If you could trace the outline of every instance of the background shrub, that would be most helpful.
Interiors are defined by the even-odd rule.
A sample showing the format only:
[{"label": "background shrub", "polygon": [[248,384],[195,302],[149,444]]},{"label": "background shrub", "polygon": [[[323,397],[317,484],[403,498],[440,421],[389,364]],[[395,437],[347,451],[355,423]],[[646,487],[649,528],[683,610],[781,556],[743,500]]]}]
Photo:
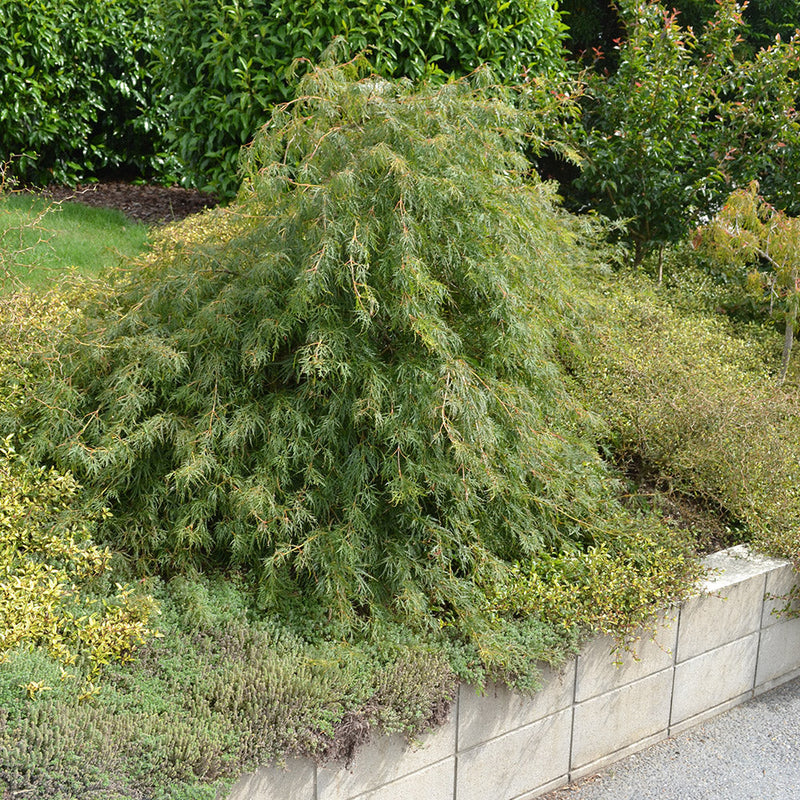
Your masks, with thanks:
[{"label": "background shrub", "polygon": [[317,59],[337,36],[347,40],[351,53],[369,48],[377,70],[386,77],[461,76],[488,62],[503,80],[517,82],[529,72],[561,69],[564,28],[553,0],[485,0],[447,4],[311,2],[184,0],[102,0],[50,2],[27,0],[0,6],[0,158],[21,157],[15,168],[21,178],[38,183],[73,182],[107,174],[175,181],[179,162],[182,182],[232,196],[238,185],[238,153],[269,116],[269,108],[291,97],[294,59]]},{"label": "background shrub", "polygon": [[[568,45],[574,54],[595,55],[594,48],[604,55],[603,66],[612,69],[616,62],[613,50],[615,39],[625,35],[625,24],[619,13],[621,4],[608,0],[563,0],[558,6],[564,11],[564,20],[569,28]],[[791,38],[797,28],[800,17],[800,2],[796,0],[750,0],[740,4],[745,25],[742,32],[745,50],[751,55],[760,48],[771,46],[778,34],[786,41]],[[678,9],[680,24],[684,27],[691,27],[698,31],[713,18],[718,9],[717,0],[672,0],[667,5],[669,10]]]},{"label": "background shrub", "polygon": [[160,63],[155,75],[170,99],[168,140],[181,160],[184,180],[230,195],[238,185],[238,156],[240,147],[249,142],[268,118],[272,105],[291,99],[294,84],[292,64],[297,57],[317,61],[335,37],[345,37],[352,54],[368,48],[376,71],[384,77],[405,77],[415,80],[435,74],[443,78],[465,75],[484,63],[491,66],[500,80],[518,83],[530,68],[537,71],[561,69],[564,28],[553,0],[478,0],[459,0],[446,4],[323,0],[278,2],[274,0],[163,0],[159,5],[163,35],[159,48]]},{"label": "background shrub", "polygon": [[13,167],[20,178],[42,184],[50,182],[73,183],[112,169],[142,176],[165,178],[170,174],[170,160],[161,154],[165,114],[149,70],[159,36],[151,11],[153,4],[136,0],[25,0],[0,3],[0,159],[21,156]]},{"label": "background shrub", "polygon": [[760,179],[767,198],[791,209],[800,197],[795,163],[800,152],[796,106],[800,50],[794,41],[783,41],[746,59],[738,43],[742,24],[740,7],[732,0],[717,3],[715,14],[704,28],[696,31],[681,26],[681,16],[659,3],[630,0],[619,5],[627,27],[627,37],[616,45],[617,69],[610,75],[600,71],[589,74],[578,145],[583,157],[581,174],[575,181],[570,200],[573,204],[584,202],[605,215],[624,224],[625,236],[633,251],[633,262],[639,264],[648,252],[684,238],[699,221],[716,212],[733,188],[745,186],[754,178]]},{"label": "background shrub", "polygon": [[607,421],[609,446],[622,465],[636,466],[640,477],[708,503],[729,523],[739,527],[741,535],[769,552],[800,564],[800,474],[794,445],[800,432],[800,409],[795,391],[781,391],[772,372],[779,361],[760,338],[737,338],[726,321],[706,315],[677,312],[640,282],[628,280],[600,301],[597,344],[581,375],[589,405]]}]

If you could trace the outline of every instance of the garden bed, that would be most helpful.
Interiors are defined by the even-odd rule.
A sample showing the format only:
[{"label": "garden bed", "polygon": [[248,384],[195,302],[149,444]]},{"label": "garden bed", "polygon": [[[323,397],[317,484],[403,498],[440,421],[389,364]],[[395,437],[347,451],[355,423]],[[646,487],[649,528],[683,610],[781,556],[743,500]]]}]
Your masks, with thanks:
[{"label": "garden bed", "polygon": [[684,730],[800,675],[800,619],[780,615],[784,597],[798,578],[787,562],[754,554],[742,545],[706,557],[709,573],[698,594],[660,617],[654,639],[644,639],[633,653],[616,654],[612,640],[602,637],[591,640],[560,672],[550,672],[541,691],[528,697],[491,685],[483,694],[463,683],[448,722],[412,748],[399,737],[383,737],[368,744],[349,767],[333,764],[318,766],[306,759],[294,759],[283,768],[264,768],[239,780],[229,800],[392,800],[417,796],[432,800],[511,800],[532,798],[590,774],[627,755]]},{"label": "garden bed", "polygon": [[149,225],[160,225],[179,220],[217,205],[217,199],[212,195],[198,191],[174,186],[142,185],[118,181],[112,181],[80,185],[74,188],[66,186],[52,185],[42,191],[43,197],[56,201],[76,202],[94,207],[111,208],[121,211],[129,219]]}]

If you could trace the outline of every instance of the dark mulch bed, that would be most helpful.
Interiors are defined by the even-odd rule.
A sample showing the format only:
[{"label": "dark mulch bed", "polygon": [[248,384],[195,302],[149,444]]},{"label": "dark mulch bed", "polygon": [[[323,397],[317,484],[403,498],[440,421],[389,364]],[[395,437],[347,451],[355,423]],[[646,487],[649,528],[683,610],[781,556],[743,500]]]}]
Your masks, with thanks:
[{"label": "dark mulch bed", "polygon": [[160,225],[185,218],[190,215],[215,206],[218,201],[214,196],[203,192],[176,187],[167,187],[155,185],[136,185],[123,182],[99,182],[74,188],[52,185],[42,191],[43,196],[56,201],[73,201],[96,207],[114,208],[125,214],[128,218],[150,225]]}]

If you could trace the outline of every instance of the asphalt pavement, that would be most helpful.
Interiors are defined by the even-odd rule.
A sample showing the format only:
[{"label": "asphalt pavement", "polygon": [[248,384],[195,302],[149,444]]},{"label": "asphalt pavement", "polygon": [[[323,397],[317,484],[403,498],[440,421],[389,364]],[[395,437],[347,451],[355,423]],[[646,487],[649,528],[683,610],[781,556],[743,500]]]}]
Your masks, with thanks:
[{"label": "asphalt pavement", "polygon": [[800,677],[700,725],[613,764],[597,774],[543,796],[538,800],[800,800]]}]

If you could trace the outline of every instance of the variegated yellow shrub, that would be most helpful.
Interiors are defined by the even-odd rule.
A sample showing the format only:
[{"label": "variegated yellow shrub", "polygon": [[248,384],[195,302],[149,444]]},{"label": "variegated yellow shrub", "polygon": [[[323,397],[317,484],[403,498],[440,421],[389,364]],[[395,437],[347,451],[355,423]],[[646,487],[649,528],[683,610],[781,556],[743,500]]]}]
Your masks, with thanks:
[{"label": "variegated yellow shrub", "polygon": [[105,593],[99,590],[110,568],[111,551],[93,543],[90,536],[92,520],[70,519],[69,508],[79,487],[71,476],[26,465],[15,452],[10,441],[6,439],[0,446],[0,661],[17,646],[39,646],[65,665],[82,664],[92,680],[106,663],[128,658],[133,649],[151,633],[149,622],[155,605],[128,586],[117,585],[116,592]]},{"label": "variegated yellow shrub", "polygon": [[[134,649],[152,633],[149,622],[155,610],[154,601],[131,587],[111,583],[111,551],[92,542],[93,524],[107,512],[99,511],[96,519],[70,512],[80,487],[71,475],[27,463],[15,450],[11,435],[0,440],[0,662],[16,648],[40,647],[67,667],[75,665],[91,685],[106,664],[128,658]],[[24,399],[23,385],[29,375],[29,356],[52,345],[55,317],[66,323],[73,314],[63,296],[40,296],[24,293],[2,299],[0,310],[0,377],[0,420]],[[45,688],[33,681],[25,688],[30,696]]]}]

